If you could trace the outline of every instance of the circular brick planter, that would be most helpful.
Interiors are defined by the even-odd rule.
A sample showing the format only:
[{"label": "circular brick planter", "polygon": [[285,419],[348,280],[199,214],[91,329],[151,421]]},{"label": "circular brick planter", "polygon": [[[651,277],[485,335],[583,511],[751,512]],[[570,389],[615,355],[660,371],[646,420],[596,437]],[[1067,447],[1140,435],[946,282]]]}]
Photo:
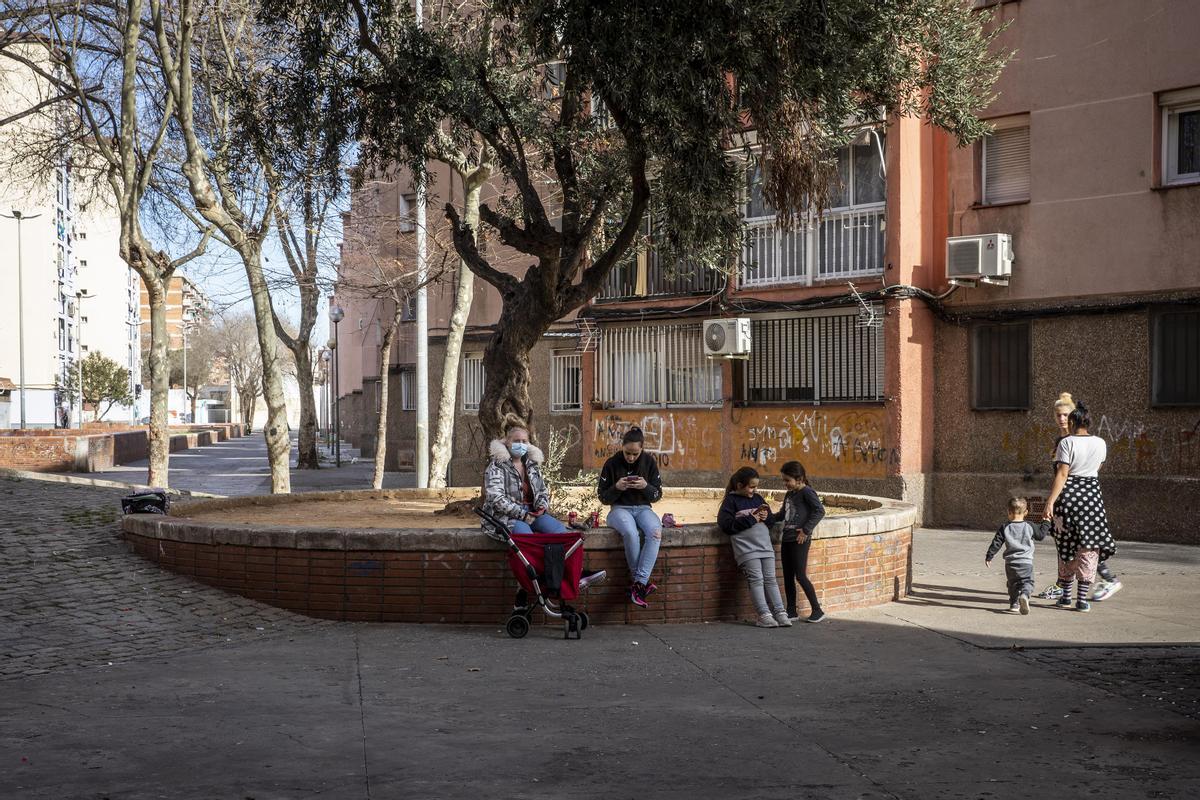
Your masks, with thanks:
[{"label": "circular brick planter", "polygon": [[[312,504],[314,521],[329,520],[328,525],[297,528],[201,521],[175,516],[129,515],[121,522],[126,538],[138,553],[168,569],[251,598],[316,617],[353,621],[494,623],[504,620],[517,587],[504,560],[503,546],[482,534],[478,527],[418,529],[343,529],[336,526],[338,506],[362,498],[462,500],[477,493],[472,489],[304,493],[192,502],[175,509],[176,515],[248,505]],[[619,535],[605,527],[587,535],[586,566],[609,571],[609,582],[592,588],[577,604],[599,623],[687,622],[753,618],[748,592],[725,535],[713,524],[693,524],[665,530],[654,577],[659,588],[649,609],[636,609],[627,599],[629,576]],[[826,503],[862,510],[826,518],[818,527],[810,555],[810,576],[826,610],[835,611],[881,604],[904,597],[911,581],[911,546],[916,507],[898,501],[847,495],[824,495]],[[666,496],[712,498],[716,509],[721,490],[669,489]],[[780,493],[763,492],[776,505]]]}]

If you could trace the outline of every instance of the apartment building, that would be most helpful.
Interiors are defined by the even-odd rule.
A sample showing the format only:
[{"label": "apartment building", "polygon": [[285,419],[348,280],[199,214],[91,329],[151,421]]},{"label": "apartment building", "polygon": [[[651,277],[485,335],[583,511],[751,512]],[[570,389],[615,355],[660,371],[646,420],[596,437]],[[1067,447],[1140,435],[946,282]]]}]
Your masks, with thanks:
[{"label": "apartment building", "polygon": [[[1111,450],[1102,479],[1116,535],[1193,541],[1200,508],[1200,125],[1200,6],[1180,0],[1140,4],[1104,0],[1086,5],[1010,0],[985,3],[1007,27],[996,46],[1015,52],[985,115],[996,127],[986,139],[966,149],[916,118],[894,118],[861,128],[837,157],[841,186],[826,209],[813,209],[782,227],[761,195],[762,158],[748,160],[742,209],[748,233],[743,251],[726,275],[661,262],[651,244],[616,268],[599,296],[532,353],[540,425],[573,426],[580,432],[582,466],[598,468],[630,426],[640,425],[668,484],[720,486],[738,466],[755,465],[770,481],[785,460],[802,460],[820,489],[898,497],[917,503],[927,524],[991,527],[1012,493],[1037,498],[1049,488],[1054,433],[1051,405],[1063,390],[1088,403]],[[483,383],[480,355],[500,306],[493,289],[479,284],[462,366],[454,483],[474,484],[485,453],[469,412]],[[1010,275],[992,281],[947,279],[947,237],[1007,233],[1015,256]],[[360,392],[378,377],[377,352],[363,354],[359,374],[345,368],[351,350],[375,340],[373,306],[343,301],[341,394]],[[709,358],[704,341],[709,320],[747,319],[752,344],[736,358]],[[432,292],[430,317],[436,343],[444,329],[453,286]],[[394,403],[405,404],[407,355],[396,356]],[[368,397],[347,406],[358,430],[374,415]],[[411,448],[412,419],[400,411],[392,429]],[[378,201],[403,209],[403,190],[393,189]],[[431,386],[436,387],[441,358],[433,345]],[[380,246],[397,236],[379,228]]]},{"label": "apartment building", "polygon": [[[0,390],[0,422],[5,427],[63,427],[72,421],[71,403],[55,389],[78,353],[75,313],[76,277],[74,186],[71,168],[65,156],[52,166],[11,159],[28,174],[10,170],[0,184],[0,275],[5,289],[0,294],[0,377],[15,385],[12,389]],[[26,67],[8,59],[0,72],[0,116],[7,117],[32,107],[54,95],[48,83]],[[0,146],[10,158],[31,141],[43,142],[54,135],[56,123],[52,115],[34,114],[6,126],[0,138]],[[48,61],[43,45],[33,41],[23,47],[24,57]]]},{"label": "apartment building", "polygon": [[948,152],[946,220],[952,234],[1011,233],[1016,257],[1008,286],[984,285],[958,291],[944,303],[954,322],[937,324],[934,351],[934,484],[932,518],[940,524],[987,525],[1009,492],[1044,492],[1049,485],[1054,432],[1051,404],[1065,390],[1087,403],[1110,451],[1100,479],[1116,535],[1196,541],[1196,520],[1200,518],[1200,47],[1200,4],[1178,0],[1138,3],[1109,0],[1084,4],[1023,1],[1000,5],[997,16],[1009,25],[999,44],[1017,53],[997,85],[997,99],[986,112],[996,132],[975,147]]},{"label": "apartment building", "polygon": [[[78,288],[76,316],[80,358],[86,358],[91,352],[99,352],[128,370],[133,403],[111,407],[104,420],[132,422],[138,420],[137,399],[142,394],[140,280],[137,274],[119,255],[120,221],[117,212],[98,198],[80,204],[76,222],[75,246]],[[85,409],[84,418],[92,419],[95,409]]]},{"label": "apartment building", "polygon": [[[211,304],[209,298],[193,281],[181,274],[175,274],[170,279],[167,286],[166,317],[170,350],[181,349],[183,345],[183,332],[185,320],[191,323],[207,317],[211,312]],[[144,285],[139,282],[140,329],[142,341],[149,343],[151,332],[150,306],[148,293]]]}]

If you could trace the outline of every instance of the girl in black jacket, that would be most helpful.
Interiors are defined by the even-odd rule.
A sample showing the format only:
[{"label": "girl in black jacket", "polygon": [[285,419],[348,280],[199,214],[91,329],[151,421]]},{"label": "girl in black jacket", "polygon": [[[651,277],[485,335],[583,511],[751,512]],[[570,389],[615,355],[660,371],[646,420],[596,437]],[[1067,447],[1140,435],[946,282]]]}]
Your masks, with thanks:
[{"label": "girl in black jacket", "polygon": [[805,622],[815,623],[821,621],[825,616],[814,588],[807,574],[807,564],[814,530],[825,514],[823,504],[814,489],[809,484],[804,466],[799,461],[789,461],[780,468],[787,491],[784,502],[781,550],[788,619],[798,619],[796,583],[800,584],[810,607],[810,614]]},{"label": "girl in black jacket", "polygon": [[756,626],[767,628],[790,627],[793,623],[788,619],[776,580],[775,551],[770,536],[770,528],[778,519],[756,490],[760,481],[757,471],[749,467],[742,467],[731,476],[725,497],[718,514],[718,525],[729,537],[735,560],[746,576],[750,592],[757,614]]}]

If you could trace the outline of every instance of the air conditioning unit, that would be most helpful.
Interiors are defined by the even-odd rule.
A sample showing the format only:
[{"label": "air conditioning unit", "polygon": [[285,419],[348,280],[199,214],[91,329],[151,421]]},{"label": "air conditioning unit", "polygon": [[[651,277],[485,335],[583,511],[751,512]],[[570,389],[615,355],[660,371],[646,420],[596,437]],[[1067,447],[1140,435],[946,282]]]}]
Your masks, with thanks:
[{"label": "air conditioning unit", "polygon": [[708,357],[747,358],[751,350],[751,326],[749,318],[729,318],[725,319],[706,320],[703,324],[703,338],[705,353]]},{"label": "air conditioning unit", "polygon": [[1013,254],[1011,235],[1000,233],[947,237],[946,277],[952,284],[969,285],[979,282],[1007,285],[1012,270]]}]

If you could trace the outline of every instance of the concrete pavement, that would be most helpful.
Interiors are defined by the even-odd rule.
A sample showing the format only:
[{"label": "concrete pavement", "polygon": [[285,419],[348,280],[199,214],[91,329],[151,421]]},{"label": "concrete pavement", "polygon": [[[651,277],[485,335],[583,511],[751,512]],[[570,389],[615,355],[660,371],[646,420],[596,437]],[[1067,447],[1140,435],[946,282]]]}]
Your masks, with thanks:
[{"label": "concrete pavement", "polygon": [[[982,568],[986,532],[919,531],[914,545],[915,593],[910,601],[832,617],[828,623],[768,631],[735,624],[595,627],[580,641],[563,642],[558,628],[538,627],[524,640],[511,640],[496,626],[466,627],[316,623],[158,571],[123,549],[109,511],[120,492],[75,487],[0,481],[0,640],[5,664],[16,647],[41,649],[0,684],[0,797],[7,798],[601,798],[1025,798],[1042,794],[1188,799],[1200,794],[1200,657],[1196,633],[1194,548],[1127,544],[1113,564],[1129,587],[1087,615],[1039,608],[1026,618],[993,613],[1003,595],[1003,573]],[[1039,588],[1050,573],[1051,551],[1039,549]]]},{"label": "concrete pavement", "polygon": [[[247,436],[171,454],[169,463],[171,488],[227,496],[269,493],[271,484],[265,440],[259,432]],[[318,470],[296,470],[296,440],[292,438],[291,465],[292,492],[370,488],[373,472],[373,461],[361,458],[357,450],[342,443],[342,466],[337,467],[331,454],[322,446],[322,468]],[[79,479],[95,479],[143,485],[147,478],[148,460],[142,460],[119,466],[110,471],[76,474]],[[413,473],[385,472],[384,488],[401,488],[415,485]]]}]

